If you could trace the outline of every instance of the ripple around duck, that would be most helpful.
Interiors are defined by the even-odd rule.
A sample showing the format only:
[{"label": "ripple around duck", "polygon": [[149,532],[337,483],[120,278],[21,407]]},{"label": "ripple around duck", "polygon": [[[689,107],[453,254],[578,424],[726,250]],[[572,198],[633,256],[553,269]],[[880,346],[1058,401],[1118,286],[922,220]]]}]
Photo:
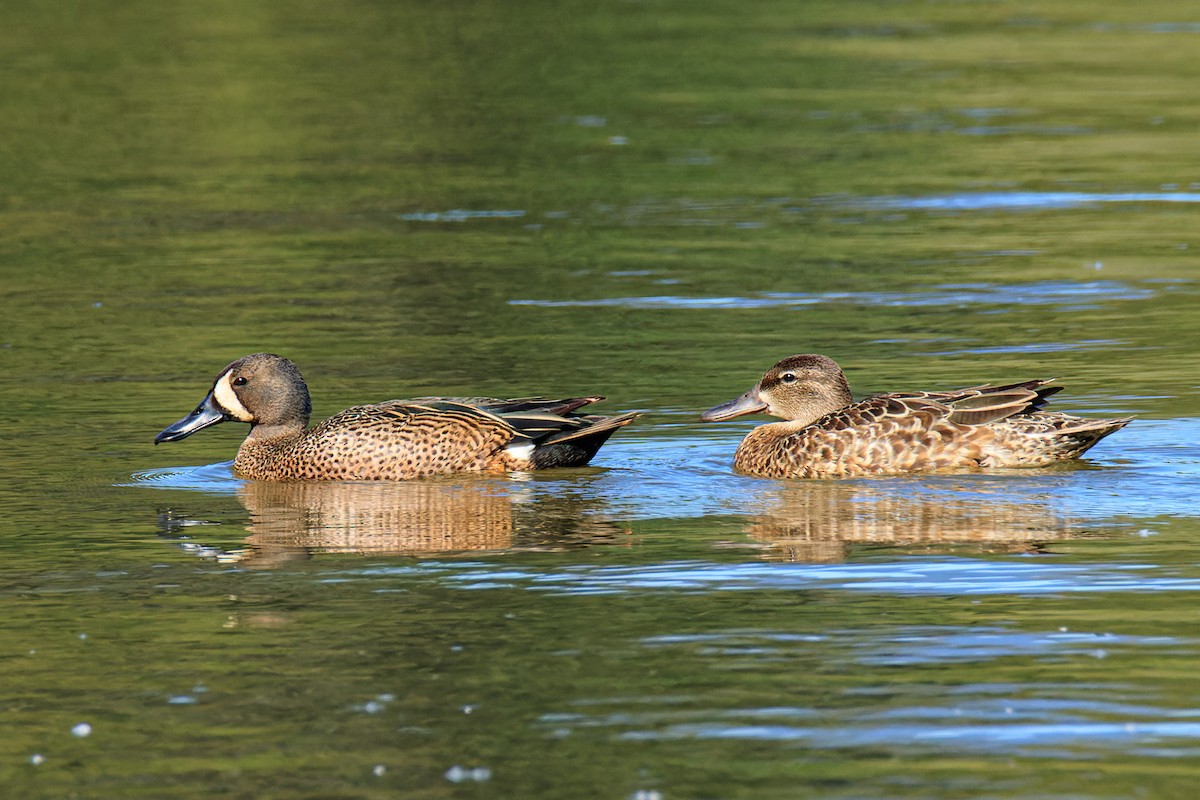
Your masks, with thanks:
[{"label": "ripple around duck", "polygon": [[[702,429],[705,435],[642,438],[632,435],[610,441],[597,457],[585,481],[575,473],[538,473],[534,484],[498,477],[492,484],[497,491],[532,485],[552,494],[566,491],[600,503],[607,513],[627,520],[769,514],[786,519],[809,501],[815,509],[844,510],[847,522],[874,514],[893,520],[899,503],[915,518],[928,518],[922,510],[958,508],[963,512],[957,523],[969,523],[976,507],[984,517],[1008,506],[1025,510],[1034,517],[1060,516],[1084,521],[1135,517],[1196,516],[1193,485],[1200,476],[1200,456],[1190,444],[1200,435],[1200,418],[1138,419],[1125,430],[1100,444],[1080,467],[945,475],[921,475],[838,481],[780,481],[752,478],[731,472],[730,461],[738,440],[753,426],[735,423]],[[243,482],[232,475],[230,461],[201,466],[158,469],[135,473],[125,487],[191,491],[221,495],[235,495]],[[1126,409],[1097,408],[1105,414],[1126,413]]]},{"label": "ripple around duck", "polygon": [[232,468],[233,460],[205,465],[181,467],[162,468],[137,472],[132,475],[129,483],[119,485],[131,488],[147,488],[194,491],[217,494],[235,494],[242,481],[233,475]]},{"label": "ripple around duck", "polygon": [[893,292],[766,292],[743,296],[706,297],[664,296],[649,296],[567,300],[514,299],[509,301],[510,305],[545,307],[619,307],[641,309],[741,309],[815,306],[825,304],[901,307],[958,307],[979,305],[1002,306],[1034,306],[1055,305],[1066,311],[1102,302],[1144,300],[1156,297],[1156,290],[1117,281],[1100,280],[1096,281],[1048,281],[1014,284],[979,283],[940,285],[929,291]]}]

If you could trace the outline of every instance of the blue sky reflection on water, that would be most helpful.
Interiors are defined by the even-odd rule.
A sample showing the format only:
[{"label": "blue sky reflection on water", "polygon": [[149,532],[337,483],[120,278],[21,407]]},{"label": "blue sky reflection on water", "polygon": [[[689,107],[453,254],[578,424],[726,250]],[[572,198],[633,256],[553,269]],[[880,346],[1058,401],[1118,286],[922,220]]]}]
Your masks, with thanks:
[{"label": "blue sky reflection on water", "polygon": [[1102,204],[1171,203],[1193,204],[1200,203],[1200,193],[1188,191],[1141,192],[1083,192],[993,191],[989,192],[968,192],[934,196],[888,197],[875,197],[844,201],[846,205],[875,209],[938,211],[984,211],[1070,209]]},{"label": "blue sky reflection on water", "polygon": [[1101,758],[1112,752],[1192,758],[1200,751],[1200,707],[1162,707],[1150,687],[1137,687],[1088,669],[1078,669],[1087,677],[1067,685],[1049,681],[1022,683],[968,680],[958,683],[895,682],[874,677],[873,669],[996,669],[1025,660],[1080,667],[1128,657],[1185,658],[1196,642],[1188,638],[1131,636],[1100,632],[1059,630],[1031,631],[1014,627],[930,625],[876,629],[840,629],[807,635],[793,631],[742,630],[650,637],[641,643],[646,649],[700,662],[713,671],[789,675],[798,669],[827,670],[834,666],[868,675],[861,683],[847,686],[826,702],[790,703],[790,694],[781,691],[774,705],[740,706],[684,694],[639,708],[627,698],[591,698],[542,716],[540,723],[559,736],[605,734],[640,742],[713,739],[776,742],[823,750],[870,747],[909,752],[1008,754],[1037,758]]},{"label": "blue sky reflection on water", "polygon": [[[1165,574],[1153,564],[1062,564],[1039,560],[1011,561],[903,556],[843,564],[807,564],[679,562],[663,563],[652,566],[590,567],[537,571],[508,567],[494,568],[484,562],[443,564],[442,581],[467,591],[518,587],[555,594],[595,595],[654,592],[692,592],[702,594],[714,592],[836,590],[900,596],[962,596],[1019,595],[1023,597],[1116,592],[1200,592],[1200,577],[1182,577]],[[371,573],[379,577],[387,572],[358,573],[359,579]]]},{"label": "blue sky reflection on water", "polygon": [[[1002,724],[991,722],[946,726],[927,724],[880,725],[872,722],[858,725],[800,727],[782,724],[770,725],[760,724],[724,725],[718,723],[670,725],[665,730],[624,732],[620,738],[636,741],[650,741],[666,739],[744,739],[778,741],[825,749],[891,745],[939,751],[1000,752],[1029,757],[1052,758],[1081,757],[1063,748],[1081,748],[1098,756],[1105,751],[1190,757],[1200,756],[1200,722],[1188,720],[1143,722],[1140,718],[1121,722],[1056,720]],[[1007,706],[1018,717],[1020,703]],[[1162,709],[1152,709],[1155,715],[1162,713]]]},{"label": "blue sky reflection on water", "polygon": [[738,309],[811,306],[832,303],[872,306],[908,307],[1017,306],[1057,305],[1065,309],[1088,307],[1092,304],[1113,301],[1146,300],[1154,298],[1159,291],[1169,291],[1172,285],[1140,286],[1118,281],[1093,280],[1089,281],[1042,281],[1024,284],[974,283],[941,285],[925,291],[891,292],[765,292],[751,295],[723,297],[643,296],[572,300],[513,299],[511,305],[554,307],[604,307],[609,306],[646,309],[663,308]]}]

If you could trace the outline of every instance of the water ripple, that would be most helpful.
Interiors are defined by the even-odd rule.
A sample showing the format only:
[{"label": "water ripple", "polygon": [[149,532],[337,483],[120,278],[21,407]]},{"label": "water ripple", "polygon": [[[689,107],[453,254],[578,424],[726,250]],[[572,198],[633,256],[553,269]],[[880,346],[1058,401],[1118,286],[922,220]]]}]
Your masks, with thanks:
[{"label": "water ripple", "polygon": [[[1196,639],[1167,636],[1145,636],[1077,631],[1067,629],[1032,631],[991,626],[967,627],[924,625],[902,625],[885,631],[846,629],[813,634],[782,631],[737,630],[726,632],[699,634],[672,634],[644,638],[641,643],[646,647],[684,650],[694,655],[749,662],[780,661],[808,654],[815,643],[838,648],[840,660],[871,666],[910,666],[982,662],[1000,658],[1022,657],[1061,658],[1081,656],[1102,659],[1114,650],[1143,651],[1152,648],[1163,654],[1185,651],[1197,645]],[[754,663],[743,663],[740,668],[753,669]]]},{"label": "water ripple", "polygon": [[1065,310],[1084,304],[1117,301],[1150,299],[1156,296],[1155,290],[1110,280],[1090,281],[1046,281],[1012,284],[981,283],[945,284],[928,291],[888,292],[765,292],[742,296],[706,297],[664,296],[647,296],[568,300],[513,299],[509,305],[545,307],[618,307],[642,309],[690,308],[695,309],[735,309],[813,306],[823,304],[847,304],[878,307],[959,307],[975,305],[1024,306],[1059,305]]},{"label": "water ripple", "polygon": [[837,202],[852,206],[885,210],[915,210],[948,211],[1068,209],[1106,204],[1137,203],[1200,203],[1200,192],[1068,192],[1005,191],[962,193],[933,196],[877,196]]},{"label": "water ripple", "polygon": [[644,566],[595,567],[581,566],[540,573],[518,569],[494,570],[485,564],[457,565],[442,576],[447,583],[467,589],[522,586],[530,590],[559,594],[594,595],[645,592],[797,591],[836,590],[907,596],[953,595],[958,596],[1010,595],[1037,596],[1116,592],[1145,592],[1200,591],[1200,578],[1175,575],[1151,564],[1067,564],[1014,561],[990,561],[962,558],[912,558],[894,560],[835,564],[807,564],[668,562]]},{"label": "water ripple", "polygon": [[435,212],[412,212],[398,215],[398,219],[405,221],[428,222],[463,222],[474,219],[506,219],[521,218],[526,215],[525,210],[517,209],[483,210],[475,209],[452,209],[447,211]]},{"label": "water ripple", "polygon": [[[1073,681],[1068,684],[957,680],[953,676],[972,674],[985,662],[1038,660],[1059,664],[1078,659],[1104,659],[1107,654],[1164,657],[1190,652],[1196,639],[1058,630],[1028,631],[1000,626],[917,625],[893,627],[876,627],[805,631],[739,629],[697,634],[670,634],[641,638],[640,645],[715,670],[753,671],[766,677],[792,676],[797,668],[856,676],[828,689],[810,706],[802,690],[788,694],[766,689],[765,704],[713,705],[713,698],[585,698],[572,703],[569,709],[543,714],[538,721],[560,737],[595,731],[629,741],[736,740],[788,743],[819,749],[874,747],[896,752],[928,751],[1019,754],[1039,758],[1095,758],[1113,750],[1179,757],[1200,753],[1200,708],[1156,706],[1153,688],[1121,684]],[[952,669],[938,681],[897,683],[890,678],[895,667],[930,666]]]},{"label": "water ripple", "polygon": [[[731,739],[785,742],[824,749],[889,746],[962,750],[978,752],[1009,751],[1028,757],[1059,758],[1071,755],[1058,748],[1084,746],[1132,753],[1194,757],[1200,753],[1200,721],[1190,720],[1168,721],[1133,719],[1127,721],[1069,720],[1026,722],[941,725],[908,723],[894,725],[852,724],[840,727],[775,724],[748,724],[736,725],[708,722],[670,725],[656,730],[631,730],[618,734],[619,739],[633,741],[651,741],[689,739]],[[1192,746],[1163,753],[1162,745],[1175,743],[1185,739]]]},{"label": "water ripple", "polygon": [[[1117,686],[967,684],[938,687],[885,685],[874,693],[849,689],[841,692],[841,701],[814,707],[778,704],[732,708],[691,707],[678,703],[661,703],[633,711],[627,698],[576,702],[572,711],[545,713],[538,721],[561,737],[575,732],[602,731],[626,741],[739,740],[787,743],[822,749],[873,747],[901,751],[1008,753],[1040,758],[1092,758],[1114,749],[1145,754],[1190,757],[1200,752],[1200,709],[1163,707],[1114,699],[1132,694],[1129,687]],[[875,699],[880,692],[897,704],[881,709]]]}]

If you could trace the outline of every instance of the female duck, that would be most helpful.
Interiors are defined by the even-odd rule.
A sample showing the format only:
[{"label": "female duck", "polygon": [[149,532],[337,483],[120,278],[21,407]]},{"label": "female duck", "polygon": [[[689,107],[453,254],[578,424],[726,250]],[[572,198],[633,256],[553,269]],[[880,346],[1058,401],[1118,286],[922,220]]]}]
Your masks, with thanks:
[{"label": "female duck", "polygon": [[1003,386],[980,385],[955,391],[876,394],[854,403],[843,370],[832,360],[819,354],[792,355],[770,368],[754,388],[735,399],[702,413],[702,421],[720,421],[746,414],[764,412],[787,420],[754,428],[737,447],[734,464],[739,471],[753,475],[780,478],[824,478],[895,474],[929,471],[1043,466],[1078,457],[1104,437],[1128,424],[1129,419],[1089,419],[1043,410],[1048,398],[1062,387],[1047,387],[1048,380],[1035,380]]},{"label": "female duck", "polygon": [[349,408],[306,430],[311,412],[310,394],[297,366],[278,355],[258,353],[234,361],[221,371],[205,399],[192,413],[159,433],[154,444],[182,439],[206,427],[230,420],[250,423],[250,430],[235,458],[234,470],[239,476],[261,480],[401,480],[442,473],[520,471],[544,468],[586,465],[612,433],[638,416],[635,412],[609,417],[574,414],[581,407],[605,398],[599,396],[554,400],[535,398],[513,400],[441,398],[391,401]]}]

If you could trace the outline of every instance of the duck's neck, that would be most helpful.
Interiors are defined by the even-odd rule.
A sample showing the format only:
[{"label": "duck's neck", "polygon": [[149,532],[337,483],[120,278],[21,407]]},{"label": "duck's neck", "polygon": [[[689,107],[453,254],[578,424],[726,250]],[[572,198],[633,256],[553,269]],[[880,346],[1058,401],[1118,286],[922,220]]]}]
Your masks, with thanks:
[{"label": "duck's neck", "polygon": [[798,397],[788,398],[786,403],[778,407],[773,405],[768,409],[768,413],[798,424],[800,428],[815,422],[823,417],[838,411],[852,404],[853,397],[845,377],[839,373],[837,379],[810,386],[807,391]]},{"label": "duck's neck", "polygon": [[273,424],[256,424],[252,426],[247,436],[245,443],[262,444],[271,444],[289,442],[298,438],[305,432],[306,422],[302,421],[289,422]]},{"label": "duck's neck", "polygon": [[255,425],[240,446],[234,461],[234,470],[239,476],[258,480],[274,480],[283,477],[279,471],[279,465],[300,441],[305,429],[302,425],[289,424],[285,425]]},{"label": "duck's neck", "polygon": [[[760,427],[788,426],[786,431],[798,430],[811,424],[822,418],[843,408],[848,404],[836,400],[820,398],[804,404],[800,407],[778,412],[777,416],[783,417],[784,421]],[[773,409],[770,413],[775,413]]]}]

